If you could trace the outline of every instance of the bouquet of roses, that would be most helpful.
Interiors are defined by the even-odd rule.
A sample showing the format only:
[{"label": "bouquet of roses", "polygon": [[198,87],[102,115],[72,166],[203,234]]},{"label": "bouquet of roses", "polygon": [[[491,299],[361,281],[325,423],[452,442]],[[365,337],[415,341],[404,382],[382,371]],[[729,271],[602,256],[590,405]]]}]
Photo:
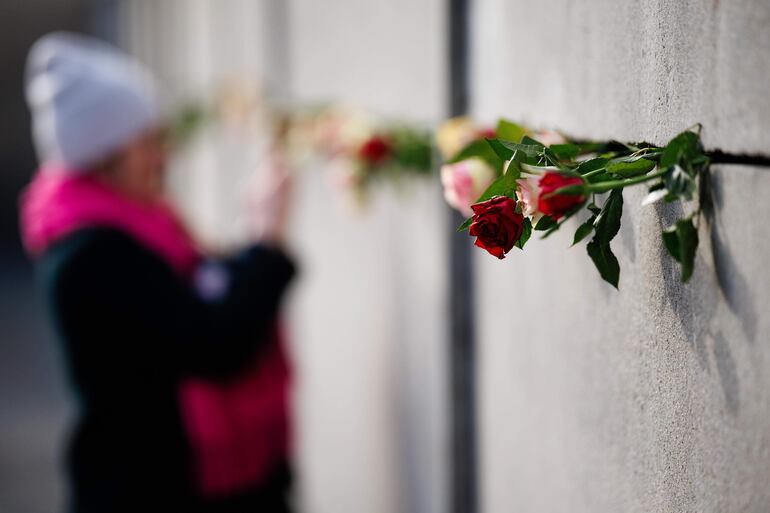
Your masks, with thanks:
[{"label": "bouquet of roses", "polygon": [[[522,250],[534,231],[542,232],[544,238],[561,228],[567,219],[586,209],[589,218],[578,226],[573,237],[573,245],[589,238],[587,252],[603,279],[617,288],[620,274],[619,264],[609,245],[619,230],[623,206],[622,190],[626,187],[645,184],[650,190],[643,204],[692,200],[697,187],[698,176],[709,167],[710,159],[703,149],[698,131],[688,130],[678,135],[662,148],[647,143],[627,144],[615,141],[599,142],[573,141],[547,134],[551,141],[538,140],[538,134],[509,121],[500,120],[493,137],[477,137],[469,142],[442,167],[441,175],[447,202],[470,217],[457,230],[468,230],[477,245],[502,260],[515,246]],[[680,263],[682,280],[687,281],[692,274],[698,239],[697,225],[700,213],[699,209],[663,231],[663,242],[672,257]]]}]

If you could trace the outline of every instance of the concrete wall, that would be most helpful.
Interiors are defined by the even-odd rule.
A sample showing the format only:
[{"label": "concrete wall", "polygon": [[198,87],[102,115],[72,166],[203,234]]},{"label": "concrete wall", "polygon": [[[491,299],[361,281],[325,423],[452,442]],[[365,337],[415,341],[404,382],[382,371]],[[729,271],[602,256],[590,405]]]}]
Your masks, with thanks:
[{"label": "concrete wall", "polygon": [[[660,230],[682,213],[678,206],[640,207],[644,190],[626,191],[623,226],[613,246],[621,263],[620,292],[601,282],[582,246],[568,249],[577,220],[547,241],[532,240],[523,254],[515,253],[501,263],[481,252],[475,253],[478,266],[482,494],[483,512],[764,512],[770,509],[770,322],[769,229],[770,172],[746,167],[713,167],[714,205],[709,223],[702,223],[695,276],[687,286],[678,282],[678,270],[661,245]],[[555,127],[577,136],[663,142],[694,123],[702,121],[705,145],[730,151],[770,152],[770,4],[759,0],[598,0],[594,2],[478,0],[475,11],[473,101],[475,114],[490,119],[500,113],[536,126]]]},{"label": "concrete wall", "polygon": [[[398,511],[442,513],[446,512],[447,440],[445,404],[446,366],[446,297],[445,210],[439,189],[431,180],[409,182],[400,190],[386,188],[373,195],[369,209],[357,213],[344,210],[317,168],[309,169],[300,194],[303,203],[296,227],[306,272],[302,286],[297,290],[296,339],[301,345],[300,425],[313,426],[303,434],[304,496],[308,511],[328,513],[389,513]],[[443,2],[439,0],[364,2],[357,0],[293,0],[290,12],[292,95],[299,103],[338,99],[391,116],[433,124],[442,117],[444,104]]]},{"label": "concrete wall", "polygon": [[[701,246],[692,283],[680,285],[677,268],[661,247],[660,230],[682,213],[677,206],[640,207],[643,191],[627,191],[623,228],[613,245],[622,265],[620,292],[601,282],[582,246],[570,249],[571,229],[498,262],[479,250],[475,255],[478,266],[481,492],[483,513],[530,512],[767,511],[770,506],[770,320],[761,314],[770,307],[770,276],[763,261],[770,252],[767,223],[770,172],[736,166],[713,168],[714,204],[700,229]],[[389,189],[376,194],[369,210],[356,216],[341,208],[319,168],[299,180],[295,240],[305,270],[291,312],[299,374],[298,401],[300,503],[309,512],[447,512],[445,273],[444,217],[436,183],[419,185],[405,196]],[[706,146],[732,151],[768,152],[770,127],[770,5],[759,0],[619,0],[474,1],[473,112],[484,120],[503,115],[537,126],[558,128],[577,136],[663,142],[694,123],[703,122]],[[373,2],[354,0],[292,0],[282,12],[289,31],[282,33],[271,24],[278,0],[133,0],[126,3],[135,49],[164,73],[177,97],[203,90],[234,70],[246,70],[299,101],[342,99],[391,115],[405,115],[431,123],[441,117],[445,103],[444,30],[445,1],[437,0]],[[180,162],[178,185],[195,225],[206,237],[227,244],[238,237],[232,225],[235,192],[259,156],[259,147],[217,132]],[[287,58],[273,58],[278,47]]]}]

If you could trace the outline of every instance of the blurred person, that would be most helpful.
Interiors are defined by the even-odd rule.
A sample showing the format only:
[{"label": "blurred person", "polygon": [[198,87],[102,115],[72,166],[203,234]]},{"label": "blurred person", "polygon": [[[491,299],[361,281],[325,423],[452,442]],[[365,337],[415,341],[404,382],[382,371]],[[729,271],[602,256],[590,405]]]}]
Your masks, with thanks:
[{"label": "blurred person", "polygon": [[260,203],[261,241],[229,259],[207,260],[163,196],[165,149],[158,103],[149,72],[129,56],[102,42],[75,34],[57,33],[45,36],[33,46],[28,57],[27,96],[33,120],[33,132],[41,166],[21,200],[22,233],[26,248],[36,261],[78,400],[78,416],[67,455],[72,513],[161,511],[174,512],[288,512],[286,495],[290,481],[288,395],[290,373],[277,318],[282,297],[296,269],[282,248],[288,201],[286,182],[275,165],[276,186]]}]

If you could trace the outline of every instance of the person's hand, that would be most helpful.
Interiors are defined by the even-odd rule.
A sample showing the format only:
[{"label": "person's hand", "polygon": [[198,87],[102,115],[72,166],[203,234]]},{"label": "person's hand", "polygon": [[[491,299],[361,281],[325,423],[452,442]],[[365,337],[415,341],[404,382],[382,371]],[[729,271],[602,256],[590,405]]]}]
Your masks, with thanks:
[{"label": "person's hand", "polygon": [[285,158],[280,148],[274,148],[270,152],[250,194],[248,203],[251,234],[254,239],[271,245],[283,246],[285,242],[288,219],[290,211],[292,182]]}]

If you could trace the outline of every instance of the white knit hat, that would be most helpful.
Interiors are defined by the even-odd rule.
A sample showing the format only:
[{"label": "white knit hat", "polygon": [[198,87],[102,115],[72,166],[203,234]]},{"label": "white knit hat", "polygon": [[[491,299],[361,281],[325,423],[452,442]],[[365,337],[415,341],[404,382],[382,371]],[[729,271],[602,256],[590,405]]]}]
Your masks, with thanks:
[{"label": "white knit hat", "polygon": [[146,68],[123,52],[99,40],[75,34],[59,32],[44,36],[33,45],[27,60],[26,95],[32,116],[33,136],[39,159],[43,163],[57,164],[73,171],[84,171],[116,151],[135,137],[159,122],[160,113],[152,76]]}]

